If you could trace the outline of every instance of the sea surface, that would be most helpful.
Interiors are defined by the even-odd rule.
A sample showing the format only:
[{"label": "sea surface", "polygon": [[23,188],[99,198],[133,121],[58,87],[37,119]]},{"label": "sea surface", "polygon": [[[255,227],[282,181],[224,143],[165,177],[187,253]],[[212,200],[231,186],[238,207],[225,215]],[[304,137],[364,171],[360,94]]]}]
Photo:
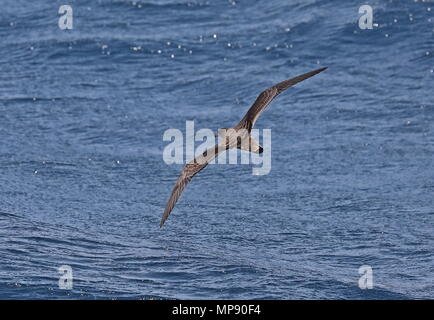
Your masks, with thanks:
[{"label": "sea surface", "polygon": [[[434,1],[420,1],[220,0],[104,0],[96,1],[2,0],[0,14],[0,299],[434,299]],[[328,70],[280,94],[260,117],[255,127],[272,130],[271,172],[267,175],[252,175],[253,164],[210,165],[193,179],[162,229],[158,226],[164,207],[183,165],[166,165],[162,154],[169,142],[162,139],[167,129],[178,129],[185,133],[186,120],[195,122],[195,129],[232,127],[239,121],[260,92],[278,82],[327,65]],[[73,8],[73,30],[59,29],[59,6],[66,4]],[[373,29],[359,29],[359,7],[368,3],[373,9]],[[59,266],[72,267],[72,290],[59,288]],[[360,266],[372,267],[372,289],[359,288]]]}]

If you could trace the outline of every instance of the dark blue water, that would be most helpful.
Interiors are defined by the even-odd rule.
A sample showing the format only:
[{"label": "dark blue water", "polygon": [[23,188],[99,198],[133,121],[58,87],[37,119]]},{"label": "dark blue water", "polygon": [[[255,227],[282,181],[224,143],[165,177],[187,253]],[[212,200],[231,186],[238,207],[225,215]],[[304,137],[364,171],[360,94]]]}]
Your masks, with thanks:
[{"label": "dark blue water", "polygon": [[[0,299],[78,298],[345,299],[405,299],[434,298],[434,4],[427,1],[367,1],[374,9],[374,30],[360,30],[358,8],[367,2],[306,0],[238,1],[131,1],[123,0],[79,1],[27,1],[5,0],[0,15]],[[181,166],[168,166],[163,160],[163,133],[170,128],[185,130],[185,120],[195,120],[196,129],[234,126],[261,91],[278,81],[327,65],[329,70],[281,94],[258,120],[257,128],[272,128],[272,169],[269,175],[253,176],[250,165],[209,166],[192,180],[163,229],[159,229],[159,220]],[[64,3],[73,6],[73,30],[61,31],[58,26],[58,8]],[[58,266],[66,264],[73,268],[73,290],[58,289]],[[361,290],[358,285],[360,265],[372,266],[374,289]]]}]

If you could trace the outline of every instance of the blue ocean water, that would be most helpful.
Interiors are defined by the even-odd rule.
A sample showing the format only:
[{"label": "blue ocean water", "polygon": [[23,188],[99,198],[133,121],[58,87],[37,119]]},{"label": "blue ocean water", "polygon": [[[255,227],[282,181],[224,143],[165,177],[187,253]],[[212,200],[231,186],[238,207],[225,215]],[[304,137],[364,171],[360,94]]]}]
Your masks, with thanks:
[{"label": "blue ocean water", "polygon": [[[145,299],[407,299],[434,298],[434,3],[429,1],[247,0],[214,1],[176,0],[23,1],[4,0],[0,18],[0,299],[56,299],[60,298]],[[181,167],[163,162],[164,132],[172,127],[185,131],[185,120],[194,120],[196,127],[216,129],[235,125],[261,91],[277,82],[323,66],[330,69],[282,93],[260,117],[255,127],[272,129],[272,169],[269,175],[252,176],[252,165],[209,166],[192,180],[163,229],[159,228],[160,217]],[[377,28],[362,31],[358,25],[360,5],[371,4]],[[73,30],[58,29],[59,7],[68,3],[73,9]],[[63,290],[58,287],[60,265],[69,265],[73,270],[73,290]],[[358,268],[364,264],[372,267],[374,289],[360,290]]]}]

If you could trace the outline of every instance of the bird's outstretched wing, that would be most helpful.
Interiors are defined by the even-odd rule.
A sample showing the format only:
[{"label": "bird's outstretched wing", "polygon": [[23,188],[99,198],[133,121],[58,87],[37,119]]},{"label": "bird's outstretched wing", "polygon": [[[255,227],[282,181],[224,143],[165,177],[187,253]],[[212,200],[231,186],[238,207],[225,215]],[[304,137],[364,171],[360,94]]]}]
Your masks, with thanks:
[{"label": "bird's outstretched wing", "polygon": [[295,77],[284,81],[279,83],[272,87],[264,91],[258,96],[256,100],[243,118],[237,126],[239,128],[247,128],[250,130],[254,125],[256,121],[259,116],[266,108],[276,96],[290,87],[321,72],[327,69],[327,66]]},{"label": "bird's outstretched wing", "polygon": [[186,186],[191,180],[194,176],[206,167],[211,160],[218,156],[218,154],[226,150],[227,148],[226,144],[220,143],[211,148],[207,150],[201,155],[197,157],[185,166],[176,182],[169,199],[166,205],[162,218],[160,222],[160,227],[162,227],[165,221],[166,221]]}]

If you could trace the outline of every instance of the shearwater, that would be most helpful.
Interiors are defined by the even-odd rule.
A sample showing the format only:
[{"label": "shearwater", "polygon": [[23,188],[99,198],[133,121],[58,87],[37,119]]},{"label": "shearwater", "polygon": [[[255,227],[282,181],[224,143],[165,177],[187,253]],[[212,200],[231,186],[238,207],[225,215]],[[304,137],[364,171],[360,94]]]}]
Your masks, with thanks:
[{"label": "shearwater", "polygon": [[275,97],[290,87],[319,73],[327,69],[327,66],[295,77],[281,82],[267,89],[260,94],[240,122],[234,128],[225,129],[219,133],[223,139],[213,147],[208,149],[203,153],[186,164],[176,182],[166,206],[160,224],[161,228],[169,216],[184,189],[194,176],[206,167],[210,161],[223,152],[230,149],[235,148],[257,153],[262,153],[263,149],[253,138],[250,133],[258,117],[262,113]]}]

